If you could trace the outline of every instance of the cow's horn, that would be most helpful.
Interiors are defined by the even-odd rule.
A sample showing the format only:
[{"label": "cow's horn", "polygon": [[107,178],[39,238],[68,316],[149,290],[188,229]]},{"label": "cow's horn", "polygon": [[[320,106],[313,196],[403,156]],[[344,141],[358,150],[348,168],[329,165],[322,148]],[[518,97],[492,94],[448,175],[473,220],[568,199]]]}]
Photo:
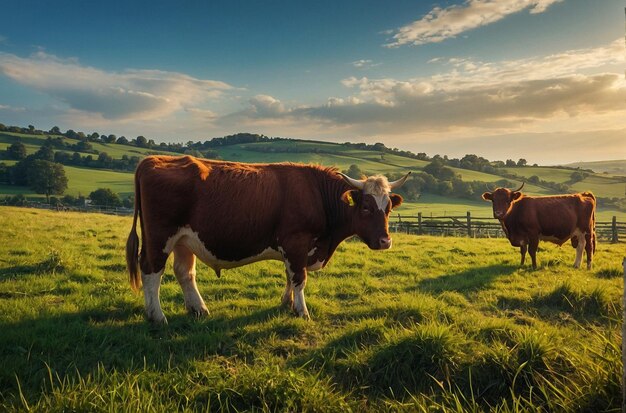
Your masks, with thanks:
[{"label": "cow's horn", "polygon": [[522,182],[521,186],[517,189],[511,192],[517,192],[521,190],[524,186],[524,183],[526,182]]},{"label": "cow's horn", "polygon": [[395,181],[389,183],[391,189],[397,188],[403,185],[408,178],[411,173],[410,170],[405,176]]},{"label": "cow's horn", "polygon": [[364,188],[365,182],[358,180],[352,178],[342,173],[338,173],[347,183],[356,188],[361,190]]}]

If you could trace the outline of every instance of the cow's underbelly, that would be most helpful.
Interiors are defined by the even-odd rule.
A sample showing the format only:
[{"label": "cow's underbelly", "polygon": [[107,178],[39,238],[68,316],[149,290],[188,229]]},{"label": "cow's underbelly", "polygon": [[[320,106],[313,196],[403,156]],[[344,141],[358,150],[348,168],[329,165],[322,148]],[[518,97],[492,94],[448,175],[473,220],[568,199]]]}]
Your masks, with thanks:
[{"label": "cow's underbelly", "polygon": [[188,227],[180,228],[176,234],[169,238],[163,251],[167,254],[171,253],[176,245],[181,245],[186,247],[201,261],[215,270],[230,269],[265,260],[276,260],[283,261],[283,256],[281,252],[270,247],[266,248],[259,253],[233,260],[222,259],[213,252],[207,249],[199,237],[197,232]]},{"label": "cow's underbelly", "polygon": [[560,246],[566,242],[573,237],[578,237],[579,239],[585,235],[577,228],[569,234],[564,236],[561,234],[560,236],[552,235],[548,235],[540,234],[538,238],[542,241],[546,241],[554,243]]},{"label": "cow's underbelly", "polygon": [[566,239],[561,239],[557,237],[553,236],[540,235],[539,238],[542,241],[546,241],[551,242],[556,244],[561,245],[566,241],[567,241],[567,237]]}]

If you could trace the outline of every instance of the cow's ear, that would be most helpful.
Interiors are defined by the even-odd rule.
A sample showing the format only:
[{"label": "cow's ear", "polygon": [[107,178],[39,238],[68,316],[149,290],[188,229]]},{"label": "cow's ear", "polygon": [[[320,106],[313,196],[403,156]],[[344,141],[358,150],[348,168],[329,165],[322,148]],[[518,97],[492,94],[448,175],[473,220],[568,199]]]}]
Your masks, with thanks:
[{"label": "cow's ear", "polygon": [[401,205],[403,201],[403,197],[401,195],[397,194],[390,194],[390,198],[392,207],[392,209],[397,207]]},{"label": "cow's ear", "polygon": [[493,200],[493,196],[491,192],[486,192],[482,194],[482,198],[487,201],[491,201]]},{"label": "cow's ear", "polygon": [[522,193],[520,192],[513,192],[511,195],[511,200],[514,201],[518,199],[522,196]]},{"label": "cow's ear", "polygon": [[351,190],[344,192],[341,197],[341,200],[345,203],[352,207],[356,205],[360,202],[361,194],[360,190]]}]

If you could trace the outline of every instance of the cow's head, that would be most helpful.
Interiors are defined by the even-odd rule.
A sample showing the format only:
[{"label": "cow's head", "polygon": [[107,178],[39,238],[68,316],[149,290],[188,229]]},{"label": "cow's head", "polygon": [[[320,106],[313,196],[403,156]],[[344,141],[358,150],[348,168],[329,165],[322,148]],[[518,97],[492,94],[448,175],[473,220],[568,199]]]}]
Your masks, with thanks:
[{"label": "cow's head", "polygon": [[341,200],[350,206],[353,211],[352,215],[353,229],[358,236],[372,249],[387,249],[391,247],[392,241],[388,231],[388,218],[392,209],[401,205],[403,199],[400,195],[391,193],[393,189],[401,186],[407,179],[411,171],[402,178],[393,182],[388,182],[387,178],[379,175],[369,177],[364,180],[358,180],[351,178],[344,174],[340,174],[344,180],[354,188],[343,193]]},{"label": "cow's head", "polygon": [[484,200],[492,202],[494,219],[495,218],[502,220],[507,216],[511,209],[514,202],[519,199],[523,194],[519,191],[523,188],[524,184],[524,182],[517,190],[510,190],[506,188],[497,188],[493,191],[483,193],[482,197]]}]

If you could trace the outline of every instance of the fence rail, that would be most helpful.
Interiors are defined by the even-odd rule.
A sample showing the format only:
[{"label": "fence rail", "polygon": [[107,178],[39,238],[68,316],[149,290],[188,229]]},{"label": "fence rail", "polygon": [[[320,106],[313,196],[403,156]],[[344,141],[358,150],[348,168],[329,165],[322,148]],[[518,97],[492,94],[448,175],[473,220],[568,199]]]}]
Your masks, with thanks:
[{"label": "fence rail", "polygon": [[[496,219],[489,217],[474,217],[468,211],[465,216],[423,216],[421,212],[416,215],[391,215],[389,225],[391,231],[420,235],[459,236],[466,236],[474,238],[491,238],[506,237],[501,225]],[[626,223],[617,221],[617,217],[613,216],[612,220],[596,222],[596,234],[599,241],[617,242],[626,240]]]}]

